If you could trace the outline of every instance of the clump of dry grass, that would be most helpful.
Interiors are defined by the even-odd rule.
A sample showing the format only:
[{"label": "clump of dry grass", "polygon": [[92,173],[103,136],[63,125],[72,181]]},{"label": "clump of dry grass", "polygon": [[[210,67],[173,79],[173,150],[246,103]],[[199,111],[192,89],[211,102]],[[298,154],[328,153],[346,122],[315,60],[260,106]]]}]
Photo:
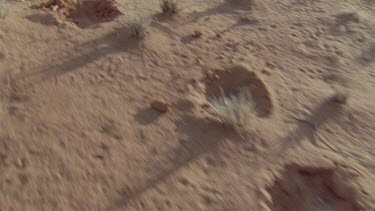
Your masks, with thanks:
[{"label": "clump of dry grass", "polygon": [[8,52],[5,48],[0,47],[0,58],[4,58]]},{"label": "clump of dry grass", "polygon": [[192,34],[192,36],[196,38],[200,38],[203,34],[200,30],[194,30]]},{"label": "clump of dry grass", "polygon": [[150,17],[142,16],[135,14],[134,14],[127,16],[129,17],[129,21],[128,26],[130,30],[132,35],[139,38],[144,38],[147,34],[148,28],[150,25],[152,21],[152,18]]},{"label": "clump of dry grass", "polygon": [[222,90],[222,97],[213,98],[209,103],[213,109],[215,115],[225,124],[236,129],[243,129],[251,118],[253,117],[254,108],[255,104],[252,99],[250,90],[247,88],[242,88],[237,95],[231,94],[229,96],[225,96],[224,92]]},{"label": "clump of dry grass", "polygon": [[337,103],[340,104],[346,104],[349,96],[349,93],[346,91],[340,90],[336,90],[336,91],[332,97],[332,100]]},{"label": "clump of dry grass", "polygon": [[177,13],[179,8],[178,7],[179,0],[160,0],[160,6],[162,10],[163,13],[166,14],[173,14]]},{"label": "clump of dry grass", "polygon": [[7,16],[8,15],[8,11],[5,4],[5,0],[0,0],[0,19],[4,20]]}]

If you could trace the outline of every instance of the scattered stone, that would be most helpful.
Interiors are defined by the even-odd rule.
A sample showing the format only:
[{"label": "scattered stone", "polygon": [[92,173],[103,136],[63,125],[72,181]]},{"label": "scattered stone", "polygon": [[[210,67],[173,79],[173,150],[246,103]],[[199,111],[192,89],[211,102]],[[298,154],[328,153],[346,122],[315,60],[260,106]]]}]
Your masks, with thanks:
[{"label": "scattered stone", "polygon": [[164,100],[156,100],[151,103],[151,108],[161,113],[163,113],[167,112],[169,108],[169,104]]},{"label": "scattered stone", "polygon": [[17,162],[15,163],[18,168],[24,168],[26,165],[26,160],[23,158],[19,158],[15,161]]}]

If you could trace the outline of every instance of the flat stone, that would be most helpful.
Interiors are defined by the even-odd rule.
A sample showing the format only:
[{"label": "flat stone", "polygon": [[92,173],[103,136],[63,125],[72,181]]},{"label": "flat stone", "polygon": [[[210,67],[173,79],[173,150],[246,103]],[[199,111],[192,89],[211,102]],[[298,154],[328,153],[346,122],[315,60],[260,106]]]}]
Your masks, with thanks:
[{"label": "flat stone", "polygon": [[151,103],[151,108],[161,113],[163,113],[167,112],[169,108],[169,104],[164,100],[156,100]]}]

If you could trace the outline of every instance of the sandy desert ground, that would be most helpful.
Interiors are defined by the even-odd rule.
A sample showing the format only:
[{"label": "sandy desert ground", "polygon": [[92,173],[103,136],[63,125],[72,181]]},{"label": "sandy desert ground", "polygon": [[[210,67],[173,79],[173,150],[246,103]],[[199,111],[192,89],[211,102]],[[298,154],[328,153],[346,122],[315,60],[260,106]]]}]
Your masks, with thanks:
[{"label": "sandy desert ground", "polygon": [[[241,0],[180,0],[178,13],[171,15],[162,14],[158,0],[130,0],[77,2],[73,0],[55,0],[41,8],[41,0],[5,0],[3,8],[7,15],[0,22],[0,211],[21,210],[192,210],[311,211],[320,210],[351,211],[357,210],[374,211],[375,204],[375,0]],[[226,94],[241,87],[250,88],[255,107],[243,130],[236,130],[224,124],[213,114],[209,102],[219,94],[218,84]],[[138,15],[153,19],[143,40],[132,36],[128,26],[129,18]],[[337,90],[349,93],[348,101],[343,105],[333,101],[332,97]],[[155,101],[164,102],[168,112],[160,112],[151,107]]]}]

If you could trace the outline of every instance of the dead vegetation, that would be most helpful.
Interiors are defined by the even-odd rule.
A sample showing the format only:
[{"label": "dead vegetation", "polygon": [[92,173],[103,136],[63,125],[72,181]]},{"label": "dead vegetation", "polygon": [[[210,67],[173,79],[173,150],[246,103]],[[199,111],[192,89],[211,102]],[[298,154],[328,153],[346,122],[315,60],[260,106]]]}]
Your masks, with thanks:
[{"label": "dead vegetation", "polygon": [[4,18],[5,20],[8,14],[8,9],[7,9],[5,4],[5,0],[0,0],[0,19],[4,20]]},{"label": "dead vegetation", "polygon": [[198,38],[202,37],[203,33],[199,30],[194,30],[194,32],[192,34],[193,37]]},{"label": "dead vegetation", "polygon": [[348,100],[349,94],[347,91],[341,90],[336,90],[336,91],[332,97],[332,100],[337,103],[340,104],[346,104]]},{"label": "dead vegetation", "polygon": [[6,56],[7,52],[8,51],[4,48],[0,47],[0,58],[4,58]]},{"label": "dead vegetation", "polygon": [[150,25],[152,22],[152,18],[147,16],[143,16],[136,14],[130,14],[132,15],[128,15],[129,20],[128,25],[130,31],[132,35],[138,38],[144,38],[147,34],[148,29]]},{"label": "dead vegetation", "polygon": [[179,8],[178,6],[179,2],[179,0],[161,0],[160,5],[161,8],[163,13],[166,14],[170,15],[173,14],[177,13]]},{"label": "dead vegetation", "polygon": [[250,90],[247,88],[241,88],[238,94],[230,94],[229,96],[225,96],[224,92],[222,90],[222,94],[220,97],[216,97],[210,100],[210,104],[213,109],[215,115],[225,124],[236,129],[243,129],[251,119],[253,116],[254,108],[255,104],[252,99]]}]

